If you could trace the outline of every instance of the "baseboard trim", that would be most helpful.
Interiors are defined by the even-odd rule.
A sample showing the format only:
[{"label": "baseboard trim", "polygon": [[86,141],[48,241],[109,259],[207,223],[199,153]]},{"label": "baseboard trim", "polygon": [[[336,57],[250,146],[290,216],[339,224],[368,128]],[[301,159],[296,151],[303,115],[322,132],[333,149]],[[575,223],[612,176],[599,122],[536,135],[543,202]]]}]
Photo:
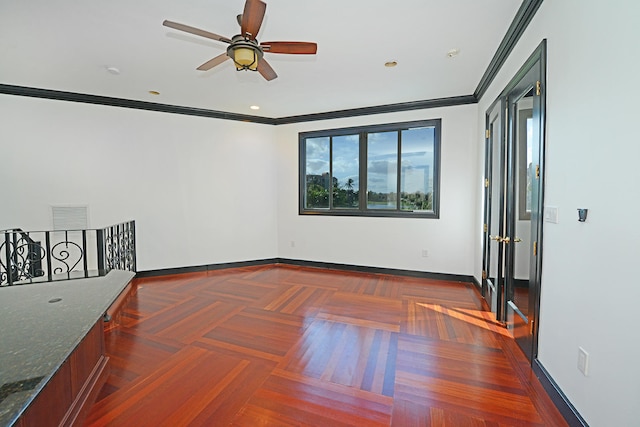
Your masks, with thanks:
[{"label": "baseboard trim", "polygon": [[376,267],[347,264],[302,260],[294,259],[280,258],[278,263],[299,266],[321,268],[350,271],[362,272],[378,274],[384,274],[422,278],[472,283],[472,276],[453,274],[400,269]]},{"label": "baseboard trim", "polygon": [[190,266],[170,268],[141,271],[136,273],[136,278],[142,278],[189,273],[209,271],[234,268],[275,264],[279,262],[277,258],[271,258],[269,259],[265,259],[244,261],[223,263],[194,266]]},{"label": "baseboard trim", "polygon": [[537,358],[532,365],[532,369],[536,376],[551,399],[569,425],[573,427],[588,427],[587,423],[581,416],[574,406],[572,405],[548,372]]},{"label": "baseboard trim", "polygon": [[136,277],[140,278],[208,271],[224,269],[275,264],[282,264],[298,266],[362,272],[378,274],[384,274],[422,278],[470,283],[476,283],[474,277],[470,275],[462,275],[446,273],[431,272],[366,266],[346,264],[323,262],[283,258],[270,258],[264,259],[224,263],[171,268],[150,270],[137,272]]},{"label": "baseboard trim", "polygon": [[482,285],[480,281],[474,276],[472,276],[472,281],[471,281],[476,287],[477,288],[481,290],[482,289]]},{"label": "baseboard trim", "polygon": [[514,279],[513,282],[515,287],[518,288],[528,288],[529,286],[529,280],[527,279]]}]

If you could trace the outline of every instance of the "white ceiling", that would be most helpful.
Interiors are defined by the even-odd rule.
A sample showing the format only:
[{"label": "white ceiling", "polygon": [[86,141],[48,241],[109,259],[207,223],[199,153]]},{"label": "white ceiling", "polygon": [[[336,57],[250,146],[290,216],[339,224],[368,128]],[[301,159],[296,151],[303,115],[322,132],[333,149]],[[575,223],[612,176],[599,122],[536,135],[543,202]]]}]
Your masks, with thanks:
[{"label": "white ceiling", "polygon": [[[268,83],[256,72],[236,71],[230,60],[207,72],[196,71],[197,66],[226,50],[226,44],[166,28],[161,23],[166,19],[193,26],[228,37],[240,32],[235,16],[243,11],[243,0],[0,0],[0,83],[96,95],[268,117],[272,118],[465,95],[473,93],[521,4],[521,0],[268,0],[265,19],[258,36],[258,41],[314,41],[319,45],[316,56],[264,54],[279,77]],[[451,60],[446,53],[455,47],[461,53]],[[385,68],[384,63],[390,60],[398,61],[397,68]],[[109,74],[107,67],[118,67],[120,75]],[[259,112],[250,110],[250,105],[260,105]],[[159,97],[149,94],[150,89],[160,92]]]}]

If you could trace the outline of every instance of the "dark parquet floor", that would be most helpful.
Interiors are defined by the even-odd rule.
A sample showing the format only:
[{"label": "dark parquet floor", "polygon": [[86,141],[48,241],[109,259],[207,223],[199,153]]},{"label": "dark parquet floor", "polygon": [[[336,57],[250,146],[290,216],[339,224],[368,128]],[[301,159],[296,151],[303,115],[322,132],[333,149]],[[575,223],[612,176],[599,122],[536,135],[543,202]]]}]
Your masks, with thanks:
[{"label": "dark parquet floor", "polygon": [[141,279],[134,281],[134,294],[124,308],[117,327],[107,332],[106,343],[112,371],[86,421],[87,426],[479,426],[562,426],[566,424],[529,368],[525,358],[502,327],[484,309],[473,284],[279,265],[270,265]]}]

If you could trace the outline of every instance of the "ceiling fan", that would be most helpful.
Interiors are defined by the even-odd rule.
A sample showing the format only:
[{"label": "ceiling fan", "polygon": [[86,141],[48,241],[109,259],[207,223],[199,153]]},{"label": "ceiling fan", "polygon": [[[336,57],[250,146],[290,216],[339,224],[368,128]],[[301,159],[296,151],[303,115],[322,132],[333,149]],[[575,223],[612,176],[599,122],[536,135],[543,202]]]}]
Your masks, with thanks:
[{"label": "ceiling fan", "polygon": [[164,26],[229,44],[226,52],[215,57],[199,66],[196,70],[207,71],[229,59],[233,60],[237,70],[248,70],[257,71],[268,81],[275,79],[277,75],[273,69],[263,57],[264,53],[289,54],[316,54],[317,44],[312,42],[284,41],[259,42],[256,38],[263,20],[267,4],[260,0],[246,0],[243,13],[237,16],[237,20],[241,28],[241,33],[234,36],[230,39],[210,32],[186,25],[166,20],[162,22]]}]

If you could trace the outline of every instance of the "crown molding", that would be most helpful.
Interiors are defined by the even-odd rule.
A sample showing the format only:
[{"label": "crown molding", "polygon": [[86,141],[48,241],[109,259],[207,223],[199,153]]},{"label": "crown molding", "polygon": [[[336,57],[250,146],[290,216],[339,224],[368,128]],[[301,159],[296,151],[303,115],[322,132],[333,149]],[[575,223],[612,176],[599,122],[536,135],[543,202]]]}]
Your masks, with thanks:
[{"label": "crown molding", "polygon": [[111,106],[117,107],[178,114],[230,120],[258,123],[267,124],[274,124],[274,119],[258,116],[239,114],[221,111],[202,109],[141,101],[95,95],[61,91],[29,87],[0,84],[0,94],[4,94],[39,98],[72,102]]},{"label": "crown molding", "polygon": [[474,92],[473,96],[478,100],[482,97],[500,70],[520,38],[535,15],[543,0],[524,0],[506,33],[491,61]]},{"label": "crown molding", "polygon": [[12,95],[38,98],[118,107],[151,111],[247,122],[272,125],[279,125],[369,115],[460,105],[477,103],[477,99],[472,95],[461,96],[374,106],[318,113],[277,118],[240,114],[214,110],[203,109],[110,97],[46,89],[0,84],[0,94]]}]

